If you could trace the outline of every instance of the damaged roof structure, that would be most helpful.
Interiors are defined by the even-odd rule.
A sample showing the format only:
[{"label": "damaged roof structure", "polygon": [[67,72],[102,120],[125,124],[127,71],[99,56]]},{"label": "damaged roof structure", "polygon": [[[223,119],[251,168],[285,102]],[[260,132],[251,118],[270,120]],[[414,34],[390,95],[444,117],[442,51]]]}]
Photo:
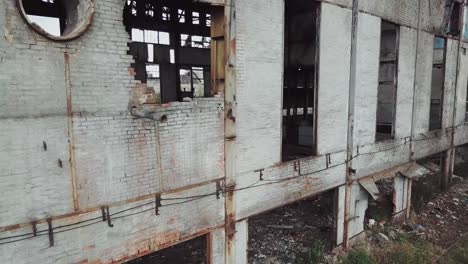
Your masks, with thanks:
[{"label": "damaged roof structure", "polygon": [[468,57],[467,2],[459,0],[332,0],[322,1],[288,0],[5,0],[0,2],[0,189],[0,263],[121,263],[176,246],[195,238],[206,237],[196,243],[207,249],[200,256],[211,264],[248,263],[248,218],[329,190],[333,193],[333,245],[346,247],[364,231],[364,216],[369,200],[379,196],[377,181],[394,177],[394,217],[407,218],[410,210],[411,181],[427,170],[415,161],[441,152],[442,189],[450,185],[456,147],[468,143]]}]

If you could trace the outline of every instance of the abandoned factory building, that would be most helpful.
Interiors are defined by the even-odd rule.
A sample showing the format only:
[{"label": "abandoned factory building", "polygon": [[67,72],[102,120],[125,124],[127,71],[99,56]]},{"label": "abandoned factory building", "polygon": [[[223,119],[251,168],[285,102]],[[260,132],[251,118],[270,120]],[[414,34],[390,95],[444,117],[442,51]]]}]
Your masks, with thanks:
[{"label": "abandoned factory building", "polygon": [[363,232],[367,202],[379,195],[378,181],[391,179],[393,183],[393,219],[405,219],[409,214],[412,181],[428,169],[418,161],[437,156],[441,173],[440,184],[443,189],[450,185],[456,153],[468,140],[468,53],[466,2],[458,0],[140,0],[2,0],[0,8],[0,263],[122,263],[160,252],[193,240],[201,241],[206,264],[248,263],[250,218],[308,197],[331,193],[332,205],[327,208],[334,221],[330,238],[334,245],[346,248]]}]

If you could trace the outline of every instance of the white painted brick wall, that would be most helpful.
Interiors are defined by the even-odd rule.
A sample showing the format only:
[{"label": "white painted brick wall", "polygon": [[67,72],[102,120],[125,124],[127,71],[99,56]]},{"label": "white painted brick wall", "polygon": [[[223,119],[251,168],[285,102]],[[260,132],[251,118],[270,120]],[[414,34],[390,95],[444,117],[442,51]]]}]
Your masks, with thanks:
[{"label": "white painted brick wall", "polygon": [[[465,120],[466,104],[467,91],[468,83],[468,74],[458,74],[457,92],[456,111],[455,124],[460,124]],[[460,145],[464,143],[464,142],[468,142],[468,127],[461,127],[456,130],[455,138],[454,140],[456,145]],[[466,49],[468,48],[468,44],[463,43],[461,47],[465,49],[465,55],[462,50],[462,52],[460,55],[460,59],[459,72],[461,73],[468,72],[468,53],[466,53]]]},{"label": "white painted brick wall", "polygon": [[[223,98],[200,99],[189,103],[176,103],[159,108],[157,112],[167,115],[168,120],[157,128],[152,121],[136,120],[127,113],[132,90],[138,84],[129,73],[131,57],[126,55],[128,36],[123,27],[121,17],[124,0],[97,0],[95,18],[89,30],[77,40],[59,43],[48,41],[30,29],[21,19],[12,0],[0,1],[0,25],[3,35],[0,40],[0,190],[3,194],[0,203],[0,227],[44,217],[60,215],[73,212],[69,156],[64,61],[63,51],[70,53],[74,137],[79,201],[82,209],[109,203],[123,201],[162,190],[166,191],[223,177],[224,173],[223,114]],[[283,53],[283,0],[257,1],[237,0],[236,4],[237,114],[237,189],[259,181],[259,173],[252,170],[265,168],[264,179],[284,179],[298,174],[292,162],[276,165],[280,162]],[[213,248],[222,247],[225,200],[211,196],[185,204],[161,208],[159,217],[152,211],[132,217],[114,220],[114,229],[103,223],[55,235],[56,245],[49,248],[47,236],[0,246],[0,263],[37,263],[116,262],[163,248],[212,228],[217,242]],[[325,153],[333,152],[331,166],[342,163],[345,159],[351,32],[351,11],[325,2],[322,6],[321,26],[318,149],[320,156],[301,160],[301,172],[305,174],[326,168]],[[343,185],[345,181],[345,165],[318,173],[234,193],[235,212],[237,220]],[[397,134],[408,135],[415,50],[416,31],[402,28],[401,41],[405,46],[401,49],[399,83]],[[421,33],[418,61],[416,116],[416,135],[427,130],[429,110],[428,105],[433,34]],[[413,25],[416,16],[411,3],[399,1],[380,3],[362,0],[362,10],[398,23]],[[354,163],[360,176],[406,162],[410,151],[407,146],[400,149],[358,158]],[[374,151],[394,146],[398,140],[374,145],[369,139],[376,121],[366,117],[361,108],[357,121],[368,143],[360,151]],[[450,140],[446,137],[415,143],[415,157],[422,157],[449,148]],[[172,193],[172,197],[191,196],[215,192],[215,183],[211,183],[198,187]],[[238,253],[231,256],[243,259],[246,247],[247,227],[244,221],[238,224]],[[55,226],[100,216],[100,212],[95,211],[54,221]],[[375,76],[371,68],[359,67],[358,81],[369,89],[372,85],[369,76]],[[363,200],[355,212],[363,216],[368,195],[360,191],[353,198]],[[377,31],[376,18],[361,13],[361,22]],[[376,46],[357,47],[363,61],[375,51]],[[459,89],[457,120],[464,114],[464,92]],[[361,31],[359,44],[377,40],[376,34]],[[111,213],[142,203],[153,203],[149,200],[111,207]],[[31,232],[31,227],[0,233],[0,237]],[[468,129],[456,135],[459,143],[468,140]],[[427,21],[427,15],[423,14],[423,27],[428,28],[439,19]],[[356,221],[351,233],[362,230],[362,217]],[[350,6],[350,0],[335,0],[340,4]],[[48,151],[42,150],[42,141],[48,142]],[[63,168],[58,167],[57,159],[63,160]],[[46,230],[46,225],[40,224],[38,230]],[[460,71],[466,72],[465,61]],[[221,254],[212,257],[223,259]],[[28,115],[41,115],[33,118]]]},{"label": "white painted brick wall", "polygon": [[354,144],[359,145],[371,144],[375,142],[377,107],[377,97],[378,87],[379,69],[381,18],[362,13],[359,13],[358,22],[359,20],[357,38],[356,87],[354,116],[355,120],[354,125]]},{"label": "white painted brick wall", "polygon": [[260,0],[256,1],[244,0],[237,0],[236,5],[236,49],[237,63],[236,67],[237,75],[237,115],[236,120],[237,137],[236,142],[237,154],[237,171],[240,173],[270,166],[281,161],[281,140],[282,98],[283,48],[283,30],[284,4],[282,0]]},{"label": "white painted brick wall", "polygon": [[347,135],[346,137],[348,114],[348,102],[349,80],[350,60],[351,38],[351,10],[324,3],[321,6],[320,37],[320,53],[318,94],[319,100],[318,107],[317,148],[318,154],[324,154],[341,150],[346,149]]},{"label": "white painted brick wall", "polygon": [[417,56],[416,85],[414,100],[415,105],[415,109],[413,123],[415,135],[429,131],[430,94],[431,94],[432,71],[433,57],[434,35],[426,32],[419,32],[419,38]]},{"label": "white painted brick wall", "polygon": [[[25,24],[16,9],[15,1],[9,0],[0,2],[0,27],[7,37],[0,39],[0,147],[0,189],[4,194],[0,204],[0,227],[11,225],[49,216],[58,216],[73,212],[72,186],[69,151],[67,120],[67,107],[64,52],[70,53],[71,100],[74,113],[72,121],[76,159],[77,187],[80,210],[110,203],[120,202],[165,190],[171,190],[223,177],[224,173],[223,116],[222,98],[199,99],[189,103],[174,103],[157,110],[167,115],[168,121],[160,125],[158,133],[154,121],[137,120],[128,113],[131,92],[137,83],[129,73],[131,56],[127,55],[129,37],[121,21],[124,1],[112,0],[96,2],[96,13],[91,27],[77,40],[57,43],[49,41],[33,31]],[[24,242],[34,257],[12,249],[17,245],[10,245],[2,256],[1,263],[46,263],[50,262],[65,263],[79,261],[82,257],[111,259],[132,249],[126,244],[149,237],[164,239],[164,235],[152,233],[136,232],[141,227],[151,228],[145,217],[137,221],[131,219],[125,224],[128,232],[115,229],[107,235],[93,229],[79,233],[83,240],[67,240],[72,237],[76,239],[77,235],[72,233],[62,233],[56,248],[39,253],[45,242]],[[202,201],[203,207],[192,204],[167,212],[166,218],[177,225],[164,224],[181,234],[167,241],[171,243],[214,225],[222,225],[224,216],[224,200],[216,200],[214,206]],[[93,247],[83,251],[81,247],[88,240],[108,243],[109,248]],[[42,149],[43,140],[48,144],[48,151]],[[197,226],[195,212],[202,223]],[[58,159],[63,161],[63,169],[58,166]],[[157,156],[158,151],[163,155],[160,160]],[[139,241],[139,249],[146,243]],[[201,193],[214,192],[210,189]]]},{"label": "white painted brick wall", "polygon": [[[140,209],[126,212],[114,217],[149,209],[149,211],[130,217],[113,220],[114,227],[108,227],[106,221],[75,230],[54,234],[55,246],[49,247],[48,234],[17,243],[9,244],[0,246],[0,263],[30,264],[43,263],[77,263],[81,261],[89,263],[120,263],[130,257],[148,253],[166,247],[180,240],[185,240],[201,230],[214,229],[224,224],[224,200],[218,199],[214,195],[188,203],[160,208],[160,215],[156,216],[152,207],[152,199],[109,208],[111,213],[150,202],[150,204]],[[170,195],[163,195],[163,198],[183,197],[215,192],[215,185],[212,184]],[[52,222],[54,226],[60,226],[100,216],[100,211],[95,212]],[[2,235],[16,235],[32,231],[29,227],[10,232],[2,233]],[[47,224],[39,224],[37,230],[47,230]],[[163,206],[175,201],[162,201]]]},{"label": "white painted brick wall", "polygon": [[413,101],[415,68],[417,32],[416,30],[406,27],[400,26],[399,45],[398,70],[397,93],[397,101],[395,127],[395,138],[401,138],[411,136],[411,128],[413,105]]},{"label": "white painted brick wall", "polygon": [[82,114],[74,117],[74,130],[77,179],[78,181],[77,187],[80,207],[84,208],[95,207],[104,204],[126,200],[154,193],[160,192],[160,173],[157,155],[158,147],[156,137],[156,129],[153,121],[136,120],[127,114],[113,116],[109,115],[99,116]]},{"label": "white painted brick wall", "polygon": [[458,40],[447,39],[447,47],[445,63],[444,92],[443,104],[442,125],[442,129],[450,127],[457,124],[453,124],[454,110],[455,89],[456,85],[457,77],[458,46]]},{"label": "white painted brick wall", "polygon": [[[73,203],[69,159],[67,136],[67,124],[66,117],[60,116],[53,116],[41,118],[0,118],[0,189],[2,193],[0,200],[0,226],[4,226],[62,214],[69,212],[73,209]],[[63,168],[59,168],[59,158],[62,162]],[[43,147],[43,141],[47,146],[47,152]]]}]

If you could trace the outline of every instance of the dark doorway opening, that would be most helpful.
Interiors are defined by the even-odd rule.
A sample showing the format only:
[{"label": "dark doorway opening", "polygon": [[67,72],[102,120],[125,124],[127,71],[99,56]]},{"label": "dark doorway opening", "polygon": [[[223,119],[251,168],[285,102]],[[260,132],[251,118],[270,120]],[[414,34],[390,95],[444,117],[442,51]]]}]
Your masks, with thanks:
[{"label": "dark doorway opening", "polygon": [[313,197],[296,202],[250,218],[248,223],[249,235],[249,264],[277,263],[315,263],[316,259],[311,259],[311,253],[314,257],[321,258],[318,255],[326,253],[331,250],[334,244],[334,205],[335,191],[332,190]]},{"label": "dark doorway opening", "polygon": [[170,247],[136,259],[126,262],[126,264],[203,264],[208,263],[207,247],[208,245],[207,241],[208,237],[205,235],[193,239]]}]

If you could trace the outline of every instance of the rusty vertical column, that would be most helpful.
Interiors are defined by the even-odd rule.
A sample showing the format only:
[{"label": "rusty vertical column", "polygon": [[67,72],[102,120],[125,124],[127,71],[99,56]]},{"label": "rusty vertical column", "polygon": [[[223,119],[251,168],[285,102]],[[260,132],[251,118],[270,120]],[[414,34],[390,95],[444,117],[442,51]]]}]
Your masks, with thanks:
[{"label": "rusty vertical column", "polygon": [[352,168],[352,163],[354,148],[353,140],[354,130],[354,116],[355,96],[356,78],[357,56],[357,41],[358,19],[358,6],[359,0],[353,0],[352,11],[352,20],[351,43],[350,75],[349,83],[348,112],[347,148],[346,178],[345,191],[344,217],[343,238],[343,247],[348,250],[349,246],[349,227],[350,217],[351,187],[353,179],[351,174]]},{"label": "rusty vertical column", "polygon": [[235,179],[236,175],[236,86],[236,45],[235,0],[225,0],[225,53],[226,57],[225,72],[224,105],[224,120],[225,124],[224,131],[225,143],[224,141],[225,153],[225,187],[226,185],[225,211],[226,259],[226,264],[235,264],[235,241],[236,223],[234,191],[236,183]]},{"label": "rusty vertical column", "polygon": [[69,146],[69,159],[71,177],[72,187],[73,206],[75,211],[79,210],[77,190],[76,168],[75,155],[74,136],[73,131],[73,117],[71,83],[69,54],[65,51],[64,56],[65,74],[66,94],[67,116],[67,126]]},{"label": "rusty vertical column", "polygon": [[408,219],[410,218],[411,210],[411,206],[412,184],[412,179],[408,179],[407,194],[407,198],[406,203],[407,201],[406,210],[406,219]]}]

